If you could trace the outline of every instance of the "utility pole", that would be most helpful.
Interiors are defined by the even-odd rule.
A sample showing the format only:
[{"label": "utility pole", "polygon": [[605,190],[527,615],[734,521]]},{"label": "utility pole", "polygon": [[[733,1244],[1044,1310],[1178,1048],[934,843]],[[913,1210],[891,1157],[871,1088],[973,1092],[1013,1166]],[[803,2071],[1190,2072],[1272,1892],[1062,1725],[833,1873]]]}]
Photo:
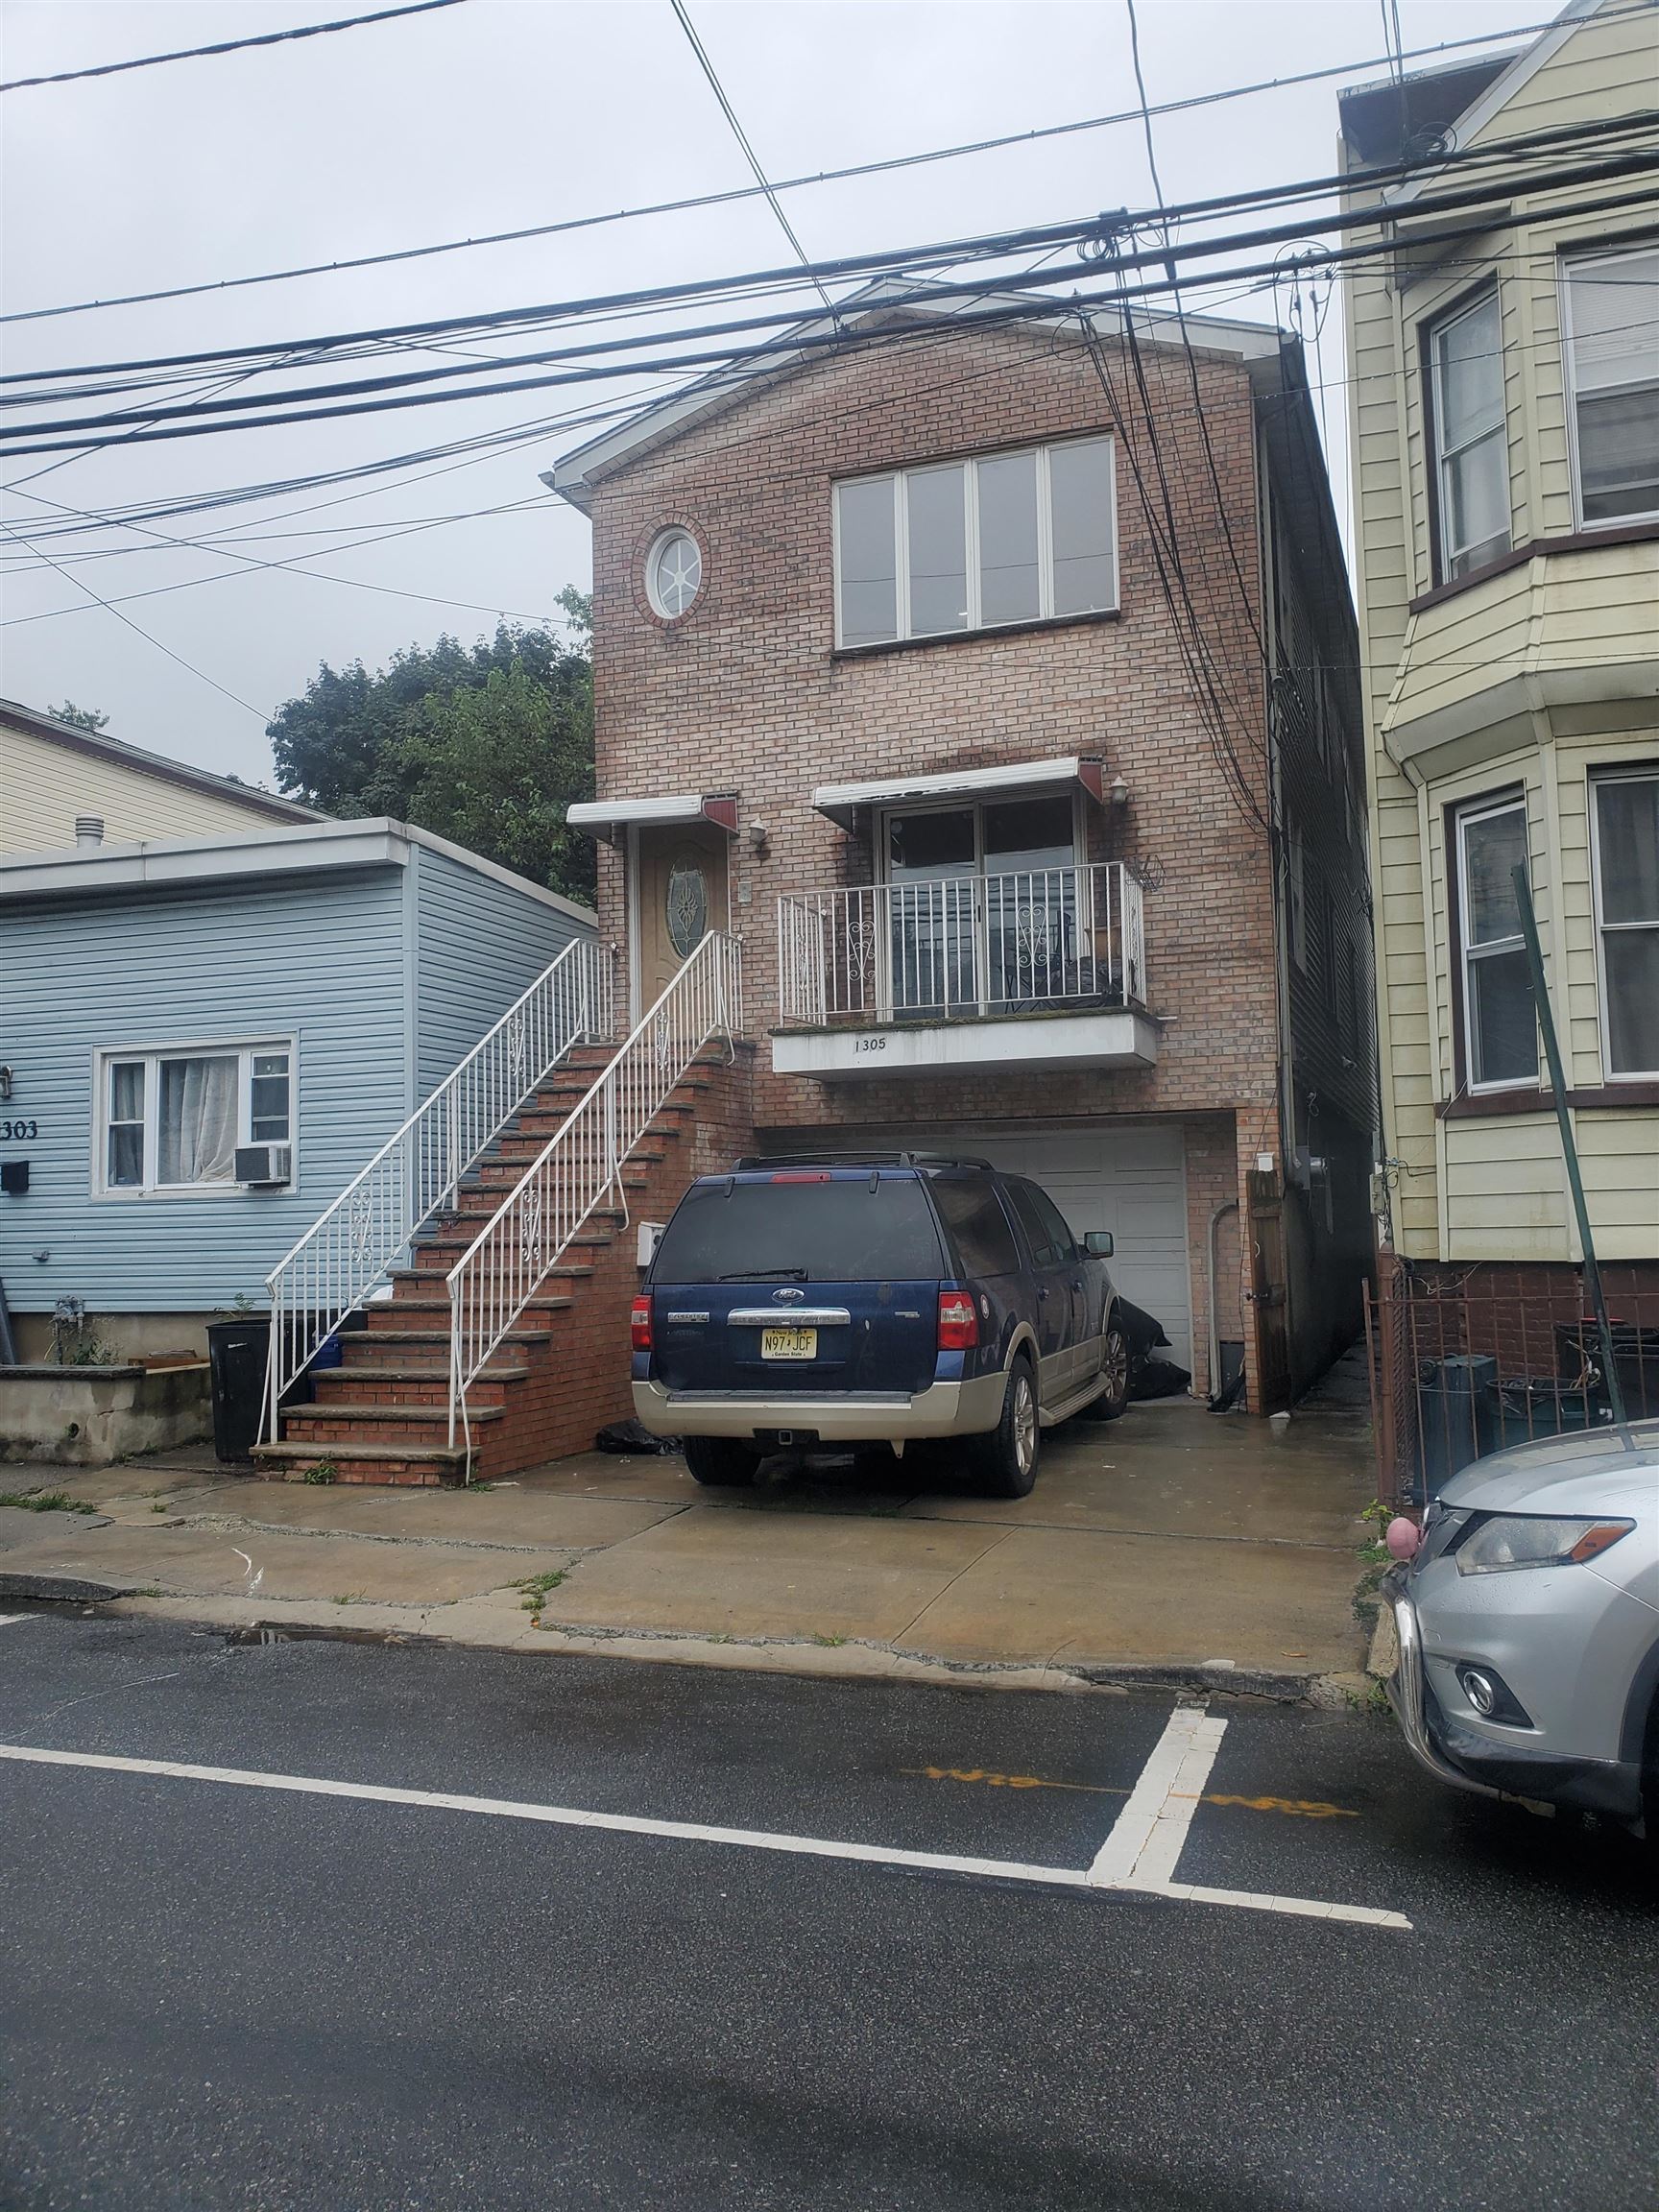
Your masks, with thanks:
[{"label": "utility pole", "polygon": [[1529,979],[1544,1047],[1582,1253],[1585,1283],[1593,1307],[1598,1327],[1605,1385],[1614,1421],[1622,1426],[1626,1419],[1622,1388],[1615,1362],[1613,1341],[1604,1292],[1596,1255],[1570,1115],[1558,1041],[1547,989],[1539,936],[1526,865],[1516,865],[1511,872],[1528,966]]}]

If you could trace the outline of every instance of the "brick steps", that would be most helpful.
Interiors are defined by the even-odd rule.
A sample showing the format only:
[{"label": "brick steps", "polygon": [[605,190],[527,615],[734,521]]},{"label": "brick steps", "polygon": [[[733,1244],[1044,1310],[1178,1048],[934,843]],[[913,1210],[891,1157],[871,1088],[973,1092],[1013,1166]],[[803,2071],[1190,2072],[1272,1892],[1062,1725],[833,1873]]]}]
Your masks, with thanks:
[{"label": "brick steps", "polygon": [[[693,1175],[724,1166],[752,1143],[747,1105],[748,1061],[728,1068],[722,1059],[699,1062],[662,1107],[621,1170],[628,1214],[613,1203],[594,1209],[467,1393],[473,1479],[486,1479],[590,1447],[597,1428],[630,1413],[627,1317],[638,1279],[630,1219],[665,1219]],[[367,1308],[367,1326],[342,1338],[342,1366],[313,1375],[314,1402],[284,1411],[280,1443],[255,1447],[255,1465],[272,1479],[299,1480],[326,1461],[339,1481],[425,1486],[467,1479],[466,1453],[446,1446],[450,1310],[444,1278],[610,1058],[589,1046],[561,1069],[461,1185],[455,1207],[437,1216],[414,1241],[409,1265],[392,1274],[393,1295]]]}]

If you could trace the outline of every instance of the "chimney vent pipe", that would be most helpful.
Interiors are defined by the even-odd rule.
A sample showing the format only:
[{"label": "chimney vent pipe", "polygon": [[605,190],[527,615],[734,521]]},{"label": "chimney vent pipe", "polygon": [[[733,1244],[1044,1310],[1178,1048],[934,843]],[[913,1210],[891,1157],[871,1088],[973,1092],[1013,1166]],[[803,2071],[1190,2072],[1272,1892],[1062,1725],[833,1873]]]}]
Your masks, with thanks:
[{"label": "chimney vent pipe", "polygon": [[81,850],[95,850],[102,846],[104,839],[105,822],[103,817],[91,815],[78,815],[75,820],[75,838],[77,848]]}]

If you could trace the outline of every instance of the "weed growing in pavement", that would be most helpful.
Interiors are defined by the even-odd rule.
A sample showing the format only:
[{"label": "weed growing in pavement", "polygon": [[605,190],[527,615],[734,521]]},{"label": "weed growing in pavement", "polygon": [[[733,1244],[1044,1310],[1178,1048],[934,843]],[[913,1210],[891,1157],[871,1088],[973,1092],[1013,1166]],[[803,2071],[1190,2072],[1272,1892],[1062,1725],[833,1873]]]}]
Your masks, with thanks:
[{"label": "weed growing in pavement", "polygon": [[92,1516],[98,1512],[97,1505],[77,1500],[61,1490],[0,1493],[0,1506],[12,1506],[37,1512],[61,1511]]},{"label": "weed growing in pavement", "polygon": [[331,1459],[325,1458],[318,1461],[304,1473],[303,1480],[307,1485],[320,1486],[332,1485],[338,1481],[338,1468]]},{"label": "weed growing in pavement", "polygon": [[812,1642],[819,1647],[831,1648],[843,1647],[848,1640],[845,1636],[813,1634]]},{"label": "weed growing in pavement", "polygon": [[516,1582],[512,1586],[525,1595],[525,1610],[538,1609],[541,1598],[561,1585],[568,1577],[565,1570],[558,1570],[545,1573]]},{"label": "weed growing in pavement", "polygon": [[158,1500],[153,1502],[151,1509],[153,1513],[163,1514],[169,1509],[165,1501]]},{"label": "weed growing in pavement", "polygon": [[149,1599],[159,1599],[163,1594],[159,1586],[144,1586],[132,1591],[130,1595],[135,1597]]},{"label": "weed growing in pavement", "polygon": [[331,1601],[340,1606],[347,1606],[359,1602],[366,1601],[368,1594],[363,1590],[349,1593],[334,1595]]}]

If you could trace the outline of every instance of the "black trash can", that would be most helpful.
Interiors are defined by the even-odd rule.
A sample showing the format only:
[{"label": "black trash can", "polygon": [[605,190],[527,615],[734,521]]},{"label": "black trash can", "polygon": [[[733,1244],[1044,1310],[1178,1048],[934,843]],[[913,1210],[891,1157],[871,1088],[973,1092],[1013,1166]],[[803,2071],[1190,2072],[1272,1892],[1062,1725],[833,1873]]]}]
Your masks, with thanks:
[{"label": "black trash can", "polygon": [[252,1315],[207,1325],[214,1444],[217,1459],[228,1463],[248,1463],[263,1424],[271,1325],[269,1315]]},{"label": "black trash can", "polygon": [[1498,1363],[1492,1356],[1459,1356],[1425,1362],[1419,1376],[1418,1396],[1420,1421],[1419,1468],[1426,1498],[1432,1497],[1455,1473],[1496,1448],[1495,1389]]}]

